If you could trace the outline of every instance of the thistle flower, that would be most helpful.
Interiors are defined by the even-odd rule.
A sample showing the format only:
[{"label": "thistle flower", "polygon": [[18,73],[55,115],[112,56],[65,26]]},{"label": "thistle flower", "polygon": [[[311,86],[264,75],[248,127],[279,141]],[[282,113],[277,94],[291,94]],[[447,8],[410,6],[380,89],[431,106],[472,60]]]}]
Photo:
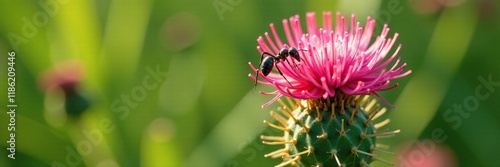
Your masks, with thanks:
[{"label": "thistle flower", "polygon": [[[332,30],[331,19],[331,13],[325,12],[323,16],[323,28],[317,28],[315,13],[306,14],[307,26],[307,33],[302,32],[298,15],[290,17],[291,31],[286,18],[283,23],[288,44],[284,44],[276,32],[274,25],[270,25],[275,41],[272,40],[269,34],[265,33],[267,44],[261,36],[257,40],[259,45],[257,49],[260,53],[265,52],[277,54],[280,48],[289,48],[289,45],[296,47],[300,51],[301,62],[296,66],[291,63],[276,63],[282,72],[283,76],[278,73],[272,73],[265,77],[262,73],[257,74],[266,81],[259,81],[260,84],[275,87],[277,91],[260,93],[270,95],[277,95],[272,100],[262,106],[265,107],[284,95],[289,97],[301,99],[312,99],[334,97],[339,90],[343,93],[351,95],[373,94],[392,107],[392,105],[378,95],[377,92],[395,88],[398,84],[390,85],[390,80],[409,75],[411,71],[402,72],[406,64],[397,67],[400,61],[399,56],[391,68],[385,69],[396,57],[402,45],[399,45],[392,55],[384,61],[384,59],[394,44],[398,36],[397,32],[393,38],[386,38],[389,32],[388,26],[384,25],[381,34],[377,36],[374,42],[370,46],[370,42],[376,22],[368,16],[364,30],[353,14],[351,18],[350,28],[343,17],[337,12],[336,27]],[[249,63],[253,71],[257,69]],[[253,75],[249,74],[252,79],[256,79]],[[289,57],[289,61],[295,61]]]},{"label": "thistle flower", "polygon": [[47,93],[51,93],[53,90],[51,89],[61,89],[64,94],[64,108],[66,112],[69,116],[75,117],[79,117],[82,113],[90,107],[90,101],[78,89],[78,85],[81,81],[82,77],[82,68],[79,62],[75,61],[67,61],[56,65],[52,68],[44,72],[41,76],[39,80],[40,88]]},{"label": "thistle flower", "polygon": [[[266,42],[262,37],[257,38],[258,45],[257,50],[263,55],[274,57],[271,62],[268,56],[258,69],[265,70],[265,73],[260,72],[249,62],[250,67],[265,81],[256,81],[263,85],[274,87],[276,91],[260,93],[267,95],[276,95],[273,99],[263,105],[264,108],[277,100],[281,105],[277,111],[269,112],[277,123],[263,121],[271,127],[283,131],[283,136],[261,136],[264,144],[273,145],[283,145],[285,147],[264,155],[273,158],[283,157],[283,162],[276,166],[292,165],[297,166],[368,166],[374,160],[394,164],[380,158],[379,154],[390,153],[382,149],[383,145],[378,144],[376,140],[380,137],[387,137],[396,134],[399,130],[380,129],[391,121],[387,119],[380,121],[376,120],[388,110],[381,108],[370,95],[373,95],[390,106],[395,107],[379,96],[377,92],[395,88],[399,84],[390,84],[391,80],[409,75],[411,71],[404,72],[405,63],[399,66],[400,58],[396,57],[401,45],[396,48],[392,55],[386,58],[398,36],[397,32],[392,38],[387,38],[389,31],[388,25],[384,25],[381,34],[371,43],[375,21],[369,17],[364,28],[356,21],[355,14],[351,16],[350,26],[338,12],[334,29],[331,22],[332,16],[330,12],[323,12],[323,28],[317,28],[315,13],[307,13],[306,17],[307,25],[307,33],[303,32],[300,24],[298,15],[283,20],[284,29],[288,43],[284,44],[278,35],[273,24],[270,25],[274,41],[269,34],[265,33]],[[294,50],[287,55],[282,49]],[[277,72],[269,72],[273,67],[277,67]],[[249,74],[250,79],[257,80],[255,76]],[[286,102],[280,99],[283,95],[287,98]],[[299,52],[298,57],[295,50]]]}]

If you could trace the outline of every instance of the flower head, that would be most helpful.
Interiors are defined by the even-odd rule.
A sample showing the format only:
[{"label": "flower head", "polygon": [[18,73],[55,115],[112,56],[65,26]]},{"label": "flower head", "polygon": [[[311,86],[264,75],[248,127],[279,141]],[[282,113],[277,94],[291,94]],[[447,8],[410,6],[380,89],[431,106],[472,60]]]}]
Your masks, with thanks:
[{"label": "flower head", "polygon": [[78,117],[85,111],[90,107],[90,101],[82,93],[78,88],[78,86],[82,79],[82,68],[81,64],[77,61],[67,61],[58,64],[43,73],[40,78],[39,81],[40,88],[49,95],[61,95],[56,93],[60,89],[64,94],[64,105],[66,113],[70,116]]},{"label": "flower head", "polygon": [[[286,57],[286,61],[277,61],[276,65],[283,74],[272,72],[266,76],[259,71],[257,75],[265,80],[257,82],[263,85],[276,87],[274,92],[260,92],[267,95],[277,95],[273,99],[262,106],[265,107],[272,103],[282,96],[286,96],[299,99],[313,99],[333,97],[339,92],[349,95],[356,95],[373,94],[392,107],[393,106],[376,93],[394,88],[399,84],[390,84],[391,80],[409,75],[411,71],[403,72],[406,64],[399,65],[400,58],[396,56],[402,45],[397,46],[396,50],[386,59],[398,36],[397,32],[392,38],[388,38],[389,30],[388,26],[384,25],[380,34],[371,43],[376,21],[368,16],[365,27],[356,22],[356,16],[352,14],[350,23],[346,23],[346,19],[337,12],[335,27],[332,27],[332,14],[328,12],[323,12],[323,28],[317,28],[315,13],[307,13],[306,17],[307,27],[307,32],[303,32],[301,26],[298,14],[282,21],[288,43],[283,43],[276,31],[274,24],[269,24],[274,40],[266,31],[265,36],[267,43],[262,36],[257,39],[259,53],[267,52],[276,55],[283,48],[287,49],[293,47],[299,51],[300,62],[290,56]],[[249,64],[253,71],[257,70],[250,62]],[[256,80],[255,75],[249,74],[252,79]]]},{"label": "flower head", "polygon": [[76,87],[82,78],[82,69],[80,63],[74,60],[63,62],[46,71],[41,75],[39,84],[41,89],[44,91],[48,91],[49,89],[56,88],[60,88],[66,92],[64,93],[70,93],[75,91]]}]

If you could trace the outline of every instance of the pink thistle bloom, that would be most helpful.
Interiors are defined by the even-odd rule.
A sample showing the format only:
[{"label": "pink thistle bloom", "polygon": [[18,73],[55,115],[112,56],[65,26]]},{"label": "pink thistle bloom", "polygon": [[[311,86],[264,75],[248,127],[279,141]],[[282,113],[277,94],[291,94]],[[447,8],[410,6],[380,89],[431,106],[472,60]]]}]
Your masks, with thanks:
[{"label": "pink thistle bloom", "polygon": [[58,64],[51,69],[44,72],[41,76],[39,83],[40,87],[43,91],[47,91],[52,88],[60,88],[67,92],[73,92],[76,87],[82,78],[83,74],[81,64],[77,61],[73,60],[69,60]]},{"label": "pink thistle bloom", "polygon": [[[338,91],[348,95],[356,95],[373,94],[390,106],[395,107],[377,94],[378,91],[383,91],[395,88],[398,84],[389,84],[392,79],[400,78],[410,74],[411,70],[403,72],[406,63],[399,66],[400,56],[396,59],[394,64],[387,69],[388,65],[394,60],[401,47],[400,43],[390,58],[384,59],[391,49],[398,36],[396,32],[392,38],[387,38],[389,31],[388,25],[384,25],[382,31],[371,44],[370,42],[376,22],[368,16],[364,29],[356,20],[355,15],[351,16],[350,26],[343,17],[337,12],[335,26],[332,30],[332,12],[323,12],[323,28],[317,28],[315,13],[307,13],[306,17],[307,27],[307,32],[303,33],[298,14],[282,21],[288,43],[284,44],[276,32],[274,24],[269,24],[274,40],[272,40],[270,34],[264,33],[267,43],[261,35],[257,40],[258,44],[257,49],[259,53],[268,52],[275,55],[279,53],[280,49],[294,47],[300,52],[300,63],[289,56],[285,58],[290,62],[294,61],[296,65],[283,60],[276,64],[282,72],[283,76],[276,72],[272,72],[265,77],[260,71],[257,75],[265,81],[258,80],[259,84],[275,87],[275,92],[259,92],[266,95],[276,95],[273,99],[261,106],[266,107],[284,95],[290,97],[300,99],[313,99],[334,97]],[[250,67],[254,71],[258,70],[249,62]],[[256,77],[249,73],[249,77],[255,81]]]}]

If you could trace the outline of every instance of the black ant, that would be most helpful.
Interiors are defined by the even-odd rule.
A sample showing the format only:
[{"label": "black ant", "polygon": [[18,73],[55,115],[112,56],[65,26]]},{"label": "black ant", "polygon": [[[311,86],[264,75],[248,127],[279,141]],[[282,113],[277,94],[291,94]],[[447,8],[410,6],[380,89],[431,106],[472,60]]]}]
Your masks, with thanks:
[{"label": "black ant", "polygon": [[[294,59],[300,62],[300,58],[299,53],[297,49],[293,47],[288,48],[290,49],[284,49],[286,48],[281,49],[278,55],[273,55],[267,52],[262,52],[261,57],[258,68],[256,71],[256,75],[255,84],[253,89],[252,91],[253,93],[255,89],[257,84],[259,70],[261,71],[264,76],[266,76],[271,72],[275,65],[277,69],[277,70],[282,77],[292,86],[291,84],[283,74],[277,65],[280,61],[285,60],[290,66],[290,63],[286,57],[290,56]],[[298,65],[294,63],[296,62],[292,60],[292,61],[296,67]]]}]

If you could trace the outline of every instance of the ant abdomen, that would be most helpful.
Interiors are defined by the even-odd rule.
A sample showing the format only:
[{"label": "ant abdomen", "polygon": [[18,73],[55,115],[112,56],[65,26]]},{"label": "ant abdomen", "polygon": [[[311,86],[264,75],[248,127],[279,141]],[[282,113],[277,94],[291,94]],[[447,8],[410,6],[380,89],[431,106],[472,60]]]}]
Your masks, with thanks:
[{"label": "ant abdomen", "polygon": [[271,56],[266,56],[262,61],[262,63],[260,67],[259,68],[264,76],[270,75],[269,74],[272,70],[274,67],[274,61],[275,61],[273,57]]}]

